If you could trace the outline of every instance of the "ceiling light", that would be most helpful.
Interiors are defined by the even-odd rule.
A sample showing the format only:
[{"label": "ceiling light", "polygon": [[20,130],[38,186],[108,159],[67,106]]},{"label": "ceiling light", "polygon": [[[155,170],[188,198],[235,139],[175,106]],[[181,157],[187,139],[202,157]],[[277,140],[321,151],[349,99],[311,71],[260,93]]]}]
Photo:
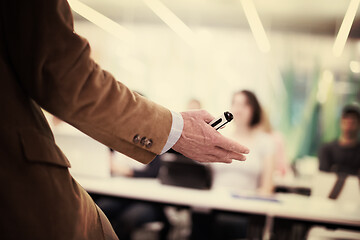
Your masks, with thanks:
[{"label": "ceiling light", "polygon": [[68,0],[69,4],[73,11],[74,11],[89,21],[93,23],[107,32],[112,35],[121,40],[125,41],[130,42],[133,37],[130,31],[123,27],[121,25],[100,13],[83,3],[77,0]]},{"label": "ceiling light", "polygon": [[195,45],[195,39],[194,34],[190,28],[178,17],[168,8],[160,1],[158,0],[143,0],[146,5],[165,23],[177,34],[186,42],[190,45],[194,47]]},{"label": "ceiling light", "polygon": [[246,17],[250,26],[252,32],[259,48],[262,52],[269,52],[271,47],[268,39],[260,19],[254,4],[252,0],[241,0],[241,3],[243,7]]},{"label": "ceiling light", "polygon": [[333,53],[336,57],[340,57],[342,53],[348,37],[352,25],[360,2],[360,0],[351,0],[347,10],[340,28],[333,47]]}]

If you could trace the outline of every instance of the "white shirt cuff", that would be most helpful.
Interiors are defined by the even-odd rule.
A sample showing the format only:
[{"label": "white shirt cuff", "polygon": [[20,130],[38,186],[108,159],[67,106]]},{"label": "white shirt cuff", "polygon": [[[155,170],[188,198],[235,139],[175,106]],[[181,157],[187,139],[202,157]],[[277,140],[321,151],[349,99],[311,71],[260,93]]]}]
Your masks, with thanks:
[{"label": "white shirt cuff", "polygon": [[180,137],[183,130],[184,122],[182,117],[180,113],[175,112],[171,111],[172,117],[172,124],[170,133],[168,137],[168,139],[163,149],[160,154],[162,154],[166,152],[171,148],[173,147]]}]

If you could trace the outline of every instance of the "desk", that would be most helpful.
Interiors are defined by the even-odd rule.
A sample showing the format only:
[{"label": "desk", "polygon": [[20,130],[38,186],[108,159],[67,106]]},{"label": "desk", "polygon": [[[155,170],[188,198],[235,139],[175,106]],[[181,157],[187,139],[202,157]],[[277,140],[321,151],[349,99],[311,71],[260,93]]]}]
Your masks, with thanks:
[{"label": "desk", "polygon": [[279,202],[259,200],[249,200],[241,198],[234,198],[229,192],[220,189],[206,190],[198,190],[162,185],[155,179],[102,178],[96,178],[74,177],[88,192],[92,193],[139,200],[161,203],[165,204],[195,208],[259,215],[266,217],[263,239],[269,239],[271,235],[273,225],[279,220],[292,220],[304,222],[311,225],[318,225],[336,227],[351,229],[360,229],[360,204],[355,204],[341,205],[331,200],[315,199],[297,195],[282,195],[278,196]]}]

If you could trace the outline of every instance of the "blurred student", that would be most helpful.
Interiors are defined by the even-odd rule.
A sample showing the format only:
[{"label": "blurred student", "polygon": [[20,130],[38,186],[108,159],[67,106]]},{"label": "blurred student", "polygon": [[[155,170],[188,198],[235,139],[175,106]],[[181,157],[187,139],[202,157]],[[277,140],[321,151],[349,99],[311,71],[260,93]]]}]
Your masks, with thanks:
[{"label": "blurred student", "polygon": [[[217,164],[213,165],[214,173],[214,187],[226,189],[229,193],[244,194],[252,194],[268,196],[272,194],[273,190],[274,154],[274,145],[273,140],[270,135],[263,130],[259,126],[264,116],[262,108],[256,96],[253,92],[246,90],[242,90],[234,94],[232,99],[231,110],[234,116],[233,125],[235,130],[227,136],[240,143],[245,140],[252,150],[248,157],[247,164],[239,164],[235,162],[229,165]],[[245,238],[247,234],[248,218],[233,214],[218,214],[214,219],[214,239],[220,240]]]},{"label": "blurred student", "polygon": [[246,141],[252,150],[248,157],[250,160],[245,163],[240,163],[234,162],[228,165],[222,164],[216,164],[213,166],[214,172],[214,187],[219,187],[242,193],[246,192],[267,195],[271,194],[273,189],[274,155],[274,145],[270,135],[258,127],[262,120],[263,116],[262,108],[257,98],[253,92],[245,90],[234,93],[232,100],[231,111],[234,116],[233,124],[234,130],[227,136],[238,142]]},{"label": "blurred student", "polygon": [[325,172],[331,172],[336,173],[337,179],[328,196],[331,199],[337,199],[340,195],[344,187],[348,175],[360,176],[360,143],[359,139],[360,127],[360,108],[354,105],[348,105],[343,108],[340,123],[340,131],[341,131],[339,139],[322,146],[319,152],[319,170]]},{"label": "blurred student", "polygon": [[319,157],[320,163],[319,167],[320,171],[331,172],[354,175],[360,175],[360,142],[359,138],[360,128],[360,110],[358,106],[352,105],[348,105],[343,108],[341,117],[340,122],[340,137],[336,140],[332,142],[324,144],[321,148],[319,152]]},{"label": "blurred student", "polygon": [[[348,176],[357,176],[360,180],[360,142],[359,138],[360,130],[360,108],[355,105],[346,105],[342,110],[340,121],[340,134],[339,138],[331,142],[324,144],[320,149],[318,154],[319,160],[319,168],[320,172],[315,176],[312,191],[312,195],[319,197],[325,197],[342,202],[347,204],[352,203],[358,204],[360,199],[359,188],[359,182],[356,178],[348,179]],[[312,239],[328,239],[332,235],[344,237],[340,239],[360,239],[359,233],[353,231],[349,232],[346,230],[339,229],[330,231],[326,229],[318,227],[312,227],[307,236]]]},{"label": "blurred student", "polygon": [[[245,163],[234,162],[230,164],[216,164],[212,165],[214,174],[213,183],[213,188],[220,188],[229,191],[229,194],[252,194],[269,196],[273,191],[274,153],[274,144],[271,136],[258,126],[262,122],[263,114],[261,106],[255,94],[251,91],[243,90],[234,94],[232,99],[231,108],[234,118],[232,125],[235,129],[227,136],[238,142],[246,141],[247,145],[251,147],[251,152],[248,156],[248,161]],[[241,239],[246,238],[248,222],[247,218],[234,214],[229,213],[209,214],[193,213],[192,218],[193,226],[191,239],[214,239],[218,240],[235,239]]]}]

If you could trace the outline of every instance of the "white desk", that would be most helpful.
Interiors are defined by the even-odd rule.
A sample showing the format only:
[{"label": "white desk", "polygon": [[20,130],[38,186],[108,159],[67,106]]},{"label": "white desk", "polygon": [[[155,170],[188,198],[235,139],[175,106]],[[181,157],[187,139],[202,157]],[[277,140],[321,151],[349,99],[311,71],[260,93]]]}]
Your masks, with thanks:
[{"label": "white desk", "polygon": [[278,196],[279,202],[266,201],[262,200],[251,200],[240,198],[233,198],[230,193],[223,190],[199,190],[161,185],[158,180],[117,178],[90,178],[78,177],[77,180],[88,192],[93,193],[154,202],[196,208],[244,213],[265,216],[267,220],[264,235],[264,239],[268,239],[270,235],[273,219],[279,218],[293,220],[307,221],[316,224],[323,225],[330,224],[341,227],[360,228],[360,204],[353,204],[341,205],[331,200],[316,199],[295,195],[282,195]]}]

